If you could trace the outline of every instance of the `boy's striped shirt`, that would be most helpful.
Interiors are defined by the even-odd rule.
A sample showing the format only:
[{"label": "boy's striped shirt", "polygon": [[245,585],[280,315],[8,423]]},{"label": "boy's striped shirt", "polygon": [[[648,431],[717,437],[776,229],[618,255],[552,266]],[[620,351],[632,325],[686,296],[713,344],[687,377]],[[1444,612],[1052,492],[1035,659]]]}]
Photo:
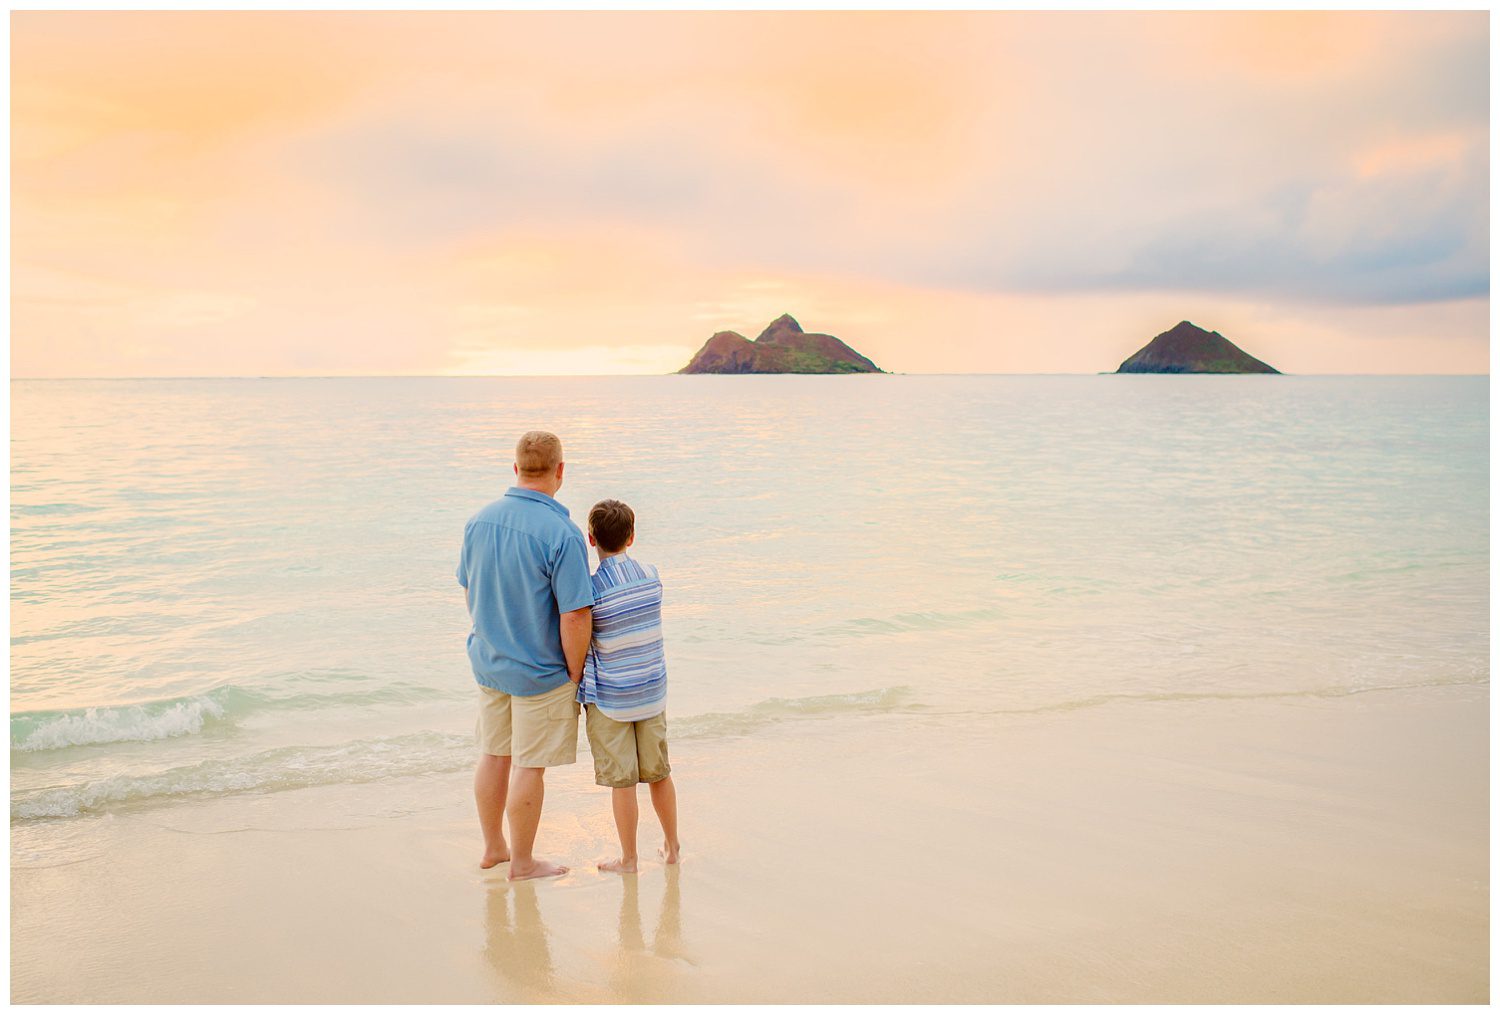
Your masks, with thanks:
[{"label": "boy's striped shirt", "polygon": [[592,616],[593,634],[578,698],[586,704],[596,704],[604,715],[621,722],[632,722],[653,717],[664,711],[666,691],[666,672],[661,621],[662,585],[656,568],[622,554],[603,559],[592,577],[595,599]]}]

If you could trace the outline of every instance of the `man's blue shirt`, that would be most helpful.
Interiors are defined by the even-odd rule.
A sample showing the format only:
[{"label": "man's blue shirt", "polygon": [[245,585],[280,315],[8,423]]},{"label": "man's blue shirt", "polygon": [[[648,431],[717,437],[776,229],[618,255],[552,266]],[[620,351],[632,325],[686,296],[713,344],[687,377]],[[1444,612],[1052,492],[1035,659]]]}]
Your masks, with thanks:
[{"label": "man's blue shirt", "polygon": [[569,679],[561,643],[559,614],[593,605],[593,591],[584,538],[564,507],[548,494],[512,486],[503,497],[480,510],[466,525],[456,577],[467,590],[473,626],[466,645],[477,683],[516,696],[531,696],[554,689]]}]

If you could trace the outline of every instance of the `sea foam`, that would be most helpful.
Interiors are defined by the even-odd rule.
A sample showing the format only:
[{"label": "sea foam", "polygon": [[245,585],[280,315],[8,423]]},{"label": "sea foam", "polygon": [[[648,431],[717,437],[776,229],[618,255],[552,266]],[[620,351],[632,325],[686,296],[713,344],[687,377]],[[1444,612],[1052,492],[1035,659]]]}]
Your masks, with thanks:
[{"label": "sea foam", "polygon": [[28,753],[103,744],[157,741],[199,733],[213,725],[229,725],[255,711],[363,707],[380,704],[408,704],[443,697],[445,691],[402,682],[395,682],[381,686],[337,692],[309,691],[278,692],[254,691],[232,685],[223,685],[201,694],[125,705],[91,706],[79,709],[17,713],[11,717],[11,751]]},{"label": "sea foam", "polygon": [[208,761],[149,774],[130,774],[14,795],[11,806],[11,819],[67,818],[125,807],[168,803],[185,798],[290,790],[323,785],[370,783],[390,778],[456,771],[469,766],[473,762],[472,736],[424,732],[388,738],[358,740],[336,745],[279,748],[233,759]]},{"label": "sea foam", "polygon": [[794,698],[773,698],[764,700],[741,711],[725,713],[706,713],[670,720],[670,737],[690,739],[742,736],[766,727],[789,721],[829,718],[854,714],[878,714],[922,710],[924,706],[912,700],[911,689],[903,685],[855,692]]},{"label": "sea foam", "polygon": [[13,716],[11,722],[11,750],[23,752],[46,751],[78,746],[128,742],[148,742],[202,732],[206,724],[225,719],[232,700],[229,688],[223,688],[203,695],[131,705],[95,707],[69,711],[23,713]]}]

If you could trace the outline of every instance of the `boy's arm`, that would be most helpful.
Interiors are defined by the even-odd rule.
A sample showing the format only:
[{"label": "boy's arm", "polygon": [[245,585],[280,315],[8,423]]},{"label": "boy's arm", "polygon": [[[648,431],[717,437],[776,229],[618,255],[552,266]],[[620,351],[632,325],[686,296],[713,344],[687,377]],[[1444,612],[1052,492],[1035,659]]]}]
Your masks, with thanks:
[{"label": "boy's arm", "polygon": [[576,684],[582,681],[584,663],[590,643],[592,631],[592,607],[583,608],[560,614],[560,629],[562,645],[570,679]]}]

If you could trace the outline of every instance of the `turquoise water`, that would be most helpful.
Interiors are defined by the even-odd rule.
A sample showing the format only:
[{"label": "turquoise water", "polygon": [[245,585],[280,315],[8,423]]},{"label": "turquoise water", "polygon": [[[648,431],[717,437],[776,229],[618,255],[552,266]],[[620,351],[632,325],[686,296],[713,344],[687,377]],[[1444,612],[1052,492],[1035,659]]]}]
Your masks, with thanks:
[{"label": "turquoise water", "polygon": [[468,622],[453,571],[464,520],[508,485],[514,436],[536,426],[560,433],[569,465],[560,498],[579,520],[596,499],[619,496],[637,509],[637,554],[663,571],[674,738],[744,738],[767,725],[904,712],[912,723],[957,711],[1070,711],[1124,698],[1342,696],[1377,688],[1488,682],[1488,379],[1479,377],[861,377],[23,381],[12,382],[12,821],[43,826],[134,808],[191,805],[196,798],[394,779],[470,766],[473,690],[462,646]]}]

